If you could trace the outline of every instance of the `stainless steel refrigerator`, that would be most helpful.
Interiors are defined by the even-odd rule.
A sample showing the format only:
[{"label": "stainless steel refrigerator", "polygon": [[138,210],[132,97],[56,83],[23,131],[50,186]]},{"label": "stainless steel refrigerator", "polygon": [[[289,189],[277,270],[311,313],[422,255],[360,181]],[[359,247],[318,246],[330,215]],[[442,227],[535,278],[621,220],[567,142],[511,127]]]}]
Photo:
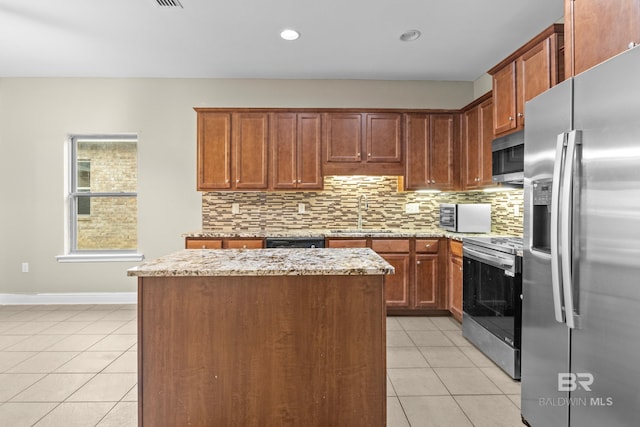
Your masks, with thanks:
[{"label": "stainless steel refrigerator", "polygon": [[533,427],[627,427],[640,425],[640,48],[633,48],[549,90],[526,104],[524,199],[525,203],[521,370],[522,392],[521,411],[524,420]]}]

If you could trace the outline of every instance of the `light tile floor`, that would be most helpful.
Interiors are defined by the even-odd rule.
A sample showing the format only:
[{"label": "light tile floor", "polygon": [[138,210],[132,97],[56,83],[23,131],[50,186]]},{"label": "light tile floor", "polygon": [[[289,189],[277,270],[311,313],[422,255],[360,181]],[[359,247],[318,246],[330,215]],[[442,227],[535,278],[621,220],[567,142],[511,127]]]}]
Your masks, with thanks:
[{"label": "light tile floor", "polygon": [[[124,427],[137,425],[137,334],[135,305],[23,305],[19,306],[0,306],[0,426],[111,426]],[[445,426],[450,427],[521,427],[519,406],[520,398],[520,384],[512,380],[462,337],[459,324],[448,317],[388,317],[387,322],[387,407],[389,427]]]}]

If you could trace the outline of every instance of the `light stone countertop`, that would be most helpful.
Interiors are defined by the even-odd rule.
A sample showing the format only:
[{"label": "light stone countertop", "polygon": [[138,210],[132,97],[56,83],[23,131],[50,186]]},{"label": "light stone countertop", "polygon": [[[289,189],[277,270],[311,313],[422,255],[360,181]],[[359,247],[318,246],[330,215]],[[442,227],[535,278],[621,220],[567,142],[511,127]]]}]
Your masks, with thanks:
[{"label": "light stone countertop", "polygon": [[379,275],[394,274],[394,268],[372,250],[368,248],[297,248],[295,249],[231,249],[211,250],[207,249],[183,250],[144,263],[128,270],[128,276],[149,277],[205,276],[268,276],[301,275]]},{"label": "light stone countertop", "polygon": [[300,230],[290,229],[285,230],[277,229],[249,230],[206,230],[187,233],[183,234],[183,237],[196,238],[255,238],[278,237],[323,237],[338,238],[342,237],[347,238],[357,237],[392,238],[438,238],[442,237],[449,238],[461,241],[464,237],[478,236],[495,236],[500,235],[495,233],[459,233],[451,232],[437,228],[431,229],[369,229],[365,228],[360,230],[354,229],[343,230],[311,229],[304,229]]}]

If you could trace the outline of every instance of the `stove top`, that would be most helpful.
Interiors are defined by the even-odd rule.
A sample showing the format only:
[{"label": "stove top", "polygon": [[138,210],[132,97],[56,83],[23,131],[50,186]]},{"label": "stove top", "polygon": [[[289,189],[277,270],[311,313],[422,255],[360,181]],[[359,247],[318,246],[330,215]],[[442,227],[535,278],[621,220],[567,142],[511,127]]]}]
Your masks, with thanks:
[{"label": "stove top", "polygon": [[522,254],[523,248],[523,241],[522,237],[512,236],[498,236],[494,237],[465,237],[463,240],[463,244],[469,244],[488,248],[512,254]]}]

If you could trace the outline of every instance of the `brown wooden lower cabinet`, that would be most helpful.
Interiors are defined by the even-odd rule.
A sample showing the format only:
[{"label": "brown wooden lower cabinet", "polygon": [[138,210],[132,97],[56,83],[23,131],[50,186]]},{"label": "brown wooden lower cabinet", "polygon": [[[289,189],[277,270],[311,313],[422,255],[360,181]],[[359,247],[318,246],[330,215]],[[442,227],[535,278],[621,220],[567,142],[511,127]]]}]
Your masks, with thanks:
[{"label": "brown wooden lower cabinet", "polygon": [[250,425],[323,427],[328,426],[383,426],[386,422],[385,310],[383,276],[375,275],[331,276],[139,277],[138,286],[139,426],[246,426]]},{"label": "brown wooden lower cabinet", "polygon": [[264,239],[260,238],[239,239],[235,238],[186,238],[185,243],[185,248],[188,249],[256,249],[263,248],[264,244]]},{"label": "brown wooden lower cabinet", "polygon": [[385,296],[387,307],[387,313],[391,315],[424,314],[444,315],[448,313],[449,305],[447,297],[447,238],[408,238],[404,239],[392,238],[360,238],[328,238],[325,245],[332,248],[345,247],[370,247],[395,268],[395,274],[385,276]]},{"label": "brown wooden lower cabinet", "polygon": [[449,240],[449,247],[448,274],[448,281],[449,289],[448,293],[449,297],[449,309],[451,313],[458,321],[462,322],[462,307],[463,285],[463,272],[462,249],[462,242],[453,240]]}]

